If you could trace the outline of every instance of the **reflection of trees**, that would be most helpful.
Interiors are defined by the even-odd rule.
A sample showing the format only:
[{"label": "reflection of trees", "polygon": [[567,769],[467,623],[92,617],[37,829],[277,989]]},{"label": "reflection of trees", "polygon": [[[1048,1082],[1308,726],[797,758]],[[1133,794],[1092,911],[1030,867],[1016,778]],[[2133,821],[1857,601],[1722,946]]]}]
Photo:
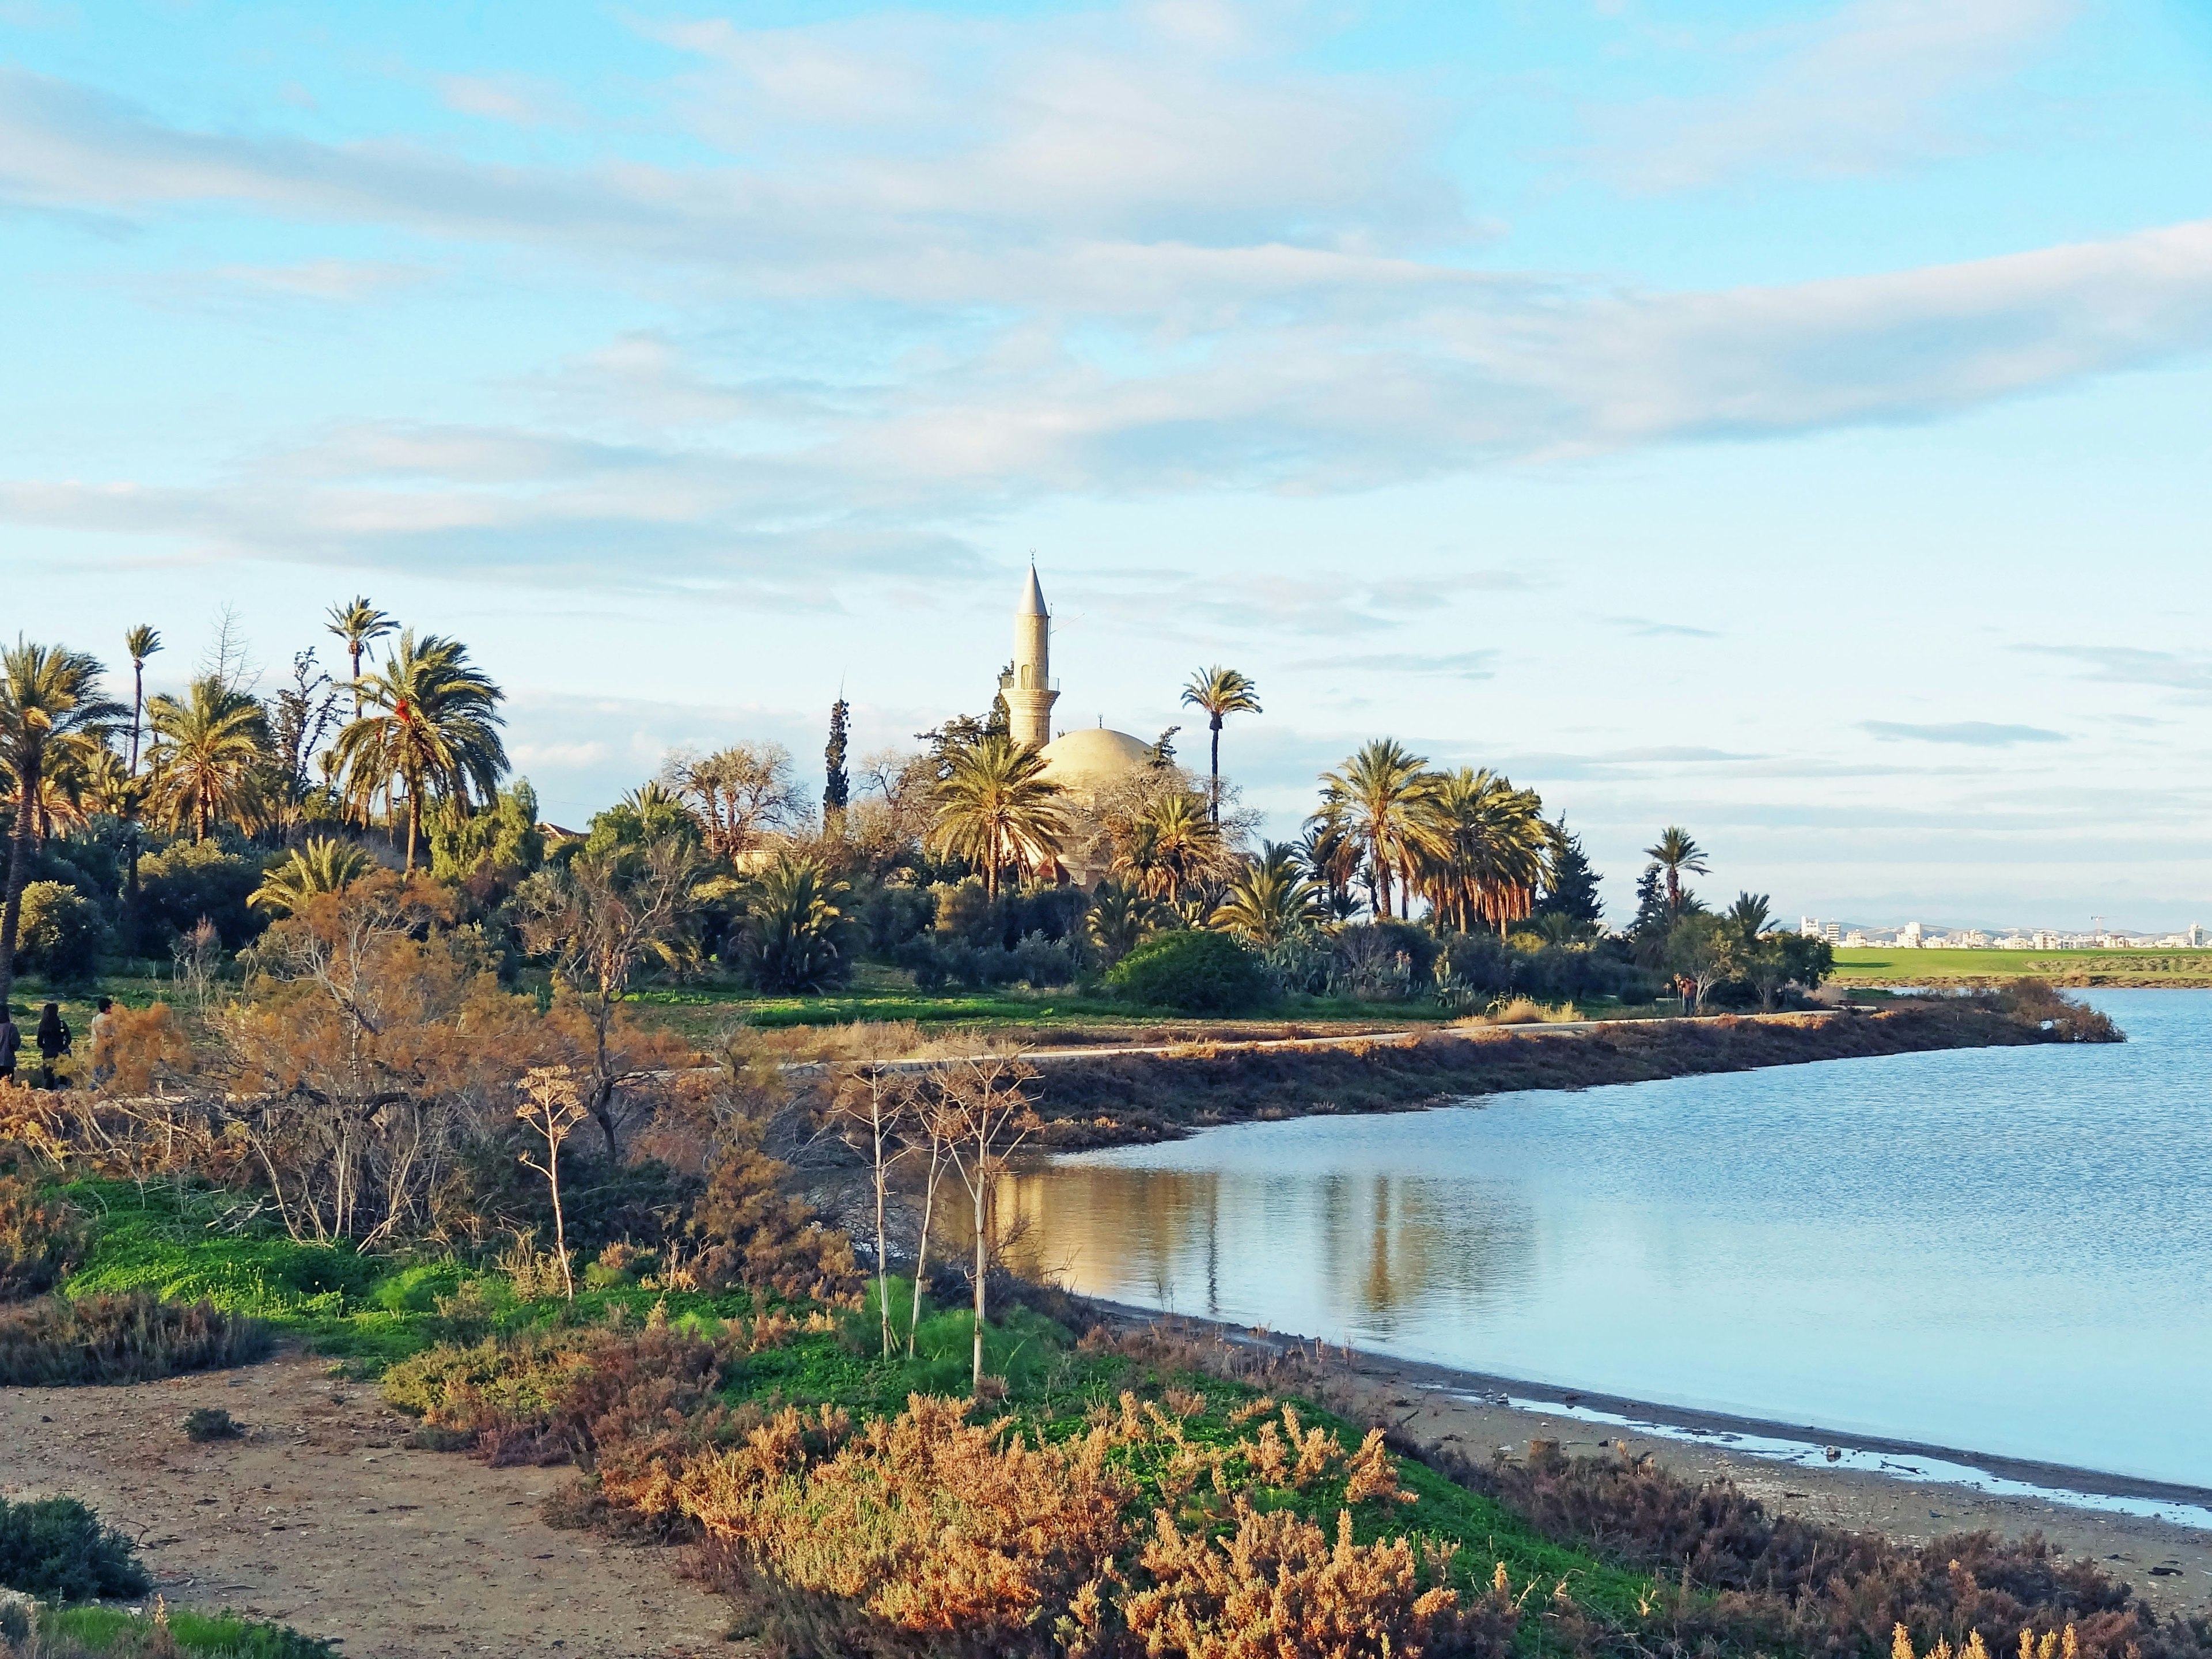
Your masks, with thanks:
[{"label": "reflection of trees", "polygon": [[[1386,1173],[1226,1174],[1215,1170],[1133,1169],[1072,1162],[1009,1177],[1001,1199],[1022,1234],[1009,1259],[1023,1270],[1058,1276],[1078,1291],[1285,1324],[1324,1320],[1314,1334],[1388,1336],[1428,1326],[1480,1319],[1484,1309],[1528,1282],[1534,1246],[1533,1210],[1507,1182]],[[1190,1305],[1192,1292],[1203,1292],[1204,1309]]]}]

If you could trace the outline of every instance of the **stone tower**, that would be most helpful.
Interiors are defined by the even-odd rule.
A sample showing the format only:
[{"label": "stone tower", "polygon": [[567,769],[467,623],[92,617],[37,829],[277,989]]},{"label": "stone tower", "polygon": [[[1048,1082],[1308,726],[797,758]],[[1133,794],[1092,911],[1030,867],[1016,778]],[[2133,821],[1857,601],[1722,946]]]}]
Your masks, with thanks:
[{"label": "stone tower", "polygon": [[1049,674],[1049,618],[1036,571],[1031,566],[1024,598],[1017,612],[1012,671],[1002,682],[1001,692],[1010,712],[1011,733],[1015,742],[1033,750],[1041,750],[1052,741],[1050,713],[1059,694]]}]

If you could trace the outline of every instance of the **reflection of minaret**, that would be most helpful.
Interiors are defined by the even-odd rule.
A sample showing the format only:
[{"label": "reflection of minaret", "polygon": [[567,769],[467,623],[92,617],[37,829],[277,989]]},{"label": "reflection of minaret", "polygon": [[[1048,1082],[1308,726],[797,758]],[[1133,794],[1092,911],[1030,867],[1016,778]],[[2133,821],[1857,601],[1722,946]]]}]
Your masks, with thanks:
[{"label": "reflection of minaret", "polygon": [[1039,750],[1053,740],[1049,717],[1058,693],[1049,676],[1049,617],[1033,565],[1016,622],[1012,672],[1002,682],[1001,691],[1009,710],[1012,739],[1026,747]]}]

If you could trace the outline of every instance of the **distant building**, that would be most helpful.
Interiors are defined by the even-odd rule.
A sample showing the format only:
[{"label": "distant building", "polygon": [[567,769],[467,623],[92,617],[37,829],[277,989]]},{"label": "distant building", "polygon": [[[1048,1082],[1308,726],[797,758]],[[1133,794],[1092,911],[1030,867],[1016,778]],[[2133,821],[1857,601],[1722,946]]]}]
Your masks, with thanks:
[{"label": "distant building", "polygon": [[1862,930],[1852,930],[1844,936],[1842,943],[1848,948],[1866,948],[1869,943],[1867,933]]},{"label": "distant building", "polygon": [[1921,948],[1923,942],[1923,931],[1921,924],[1916,921],[1908,922],[1898,931],[1894,945],[1899,948]]}]

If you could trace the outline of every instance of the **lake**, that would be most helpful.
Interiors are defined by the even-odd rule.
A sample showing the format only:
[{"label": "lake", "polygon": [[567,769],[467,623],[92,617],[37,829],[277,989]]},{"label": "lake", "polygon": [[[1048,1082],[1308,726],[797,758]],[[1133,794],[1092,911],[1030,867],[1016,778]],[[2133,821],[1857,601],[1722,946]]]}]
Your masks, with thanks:
[{"label": "lake", "polygon": [[1964,1050],[1831,1062],[1565,1092],[1526,1092],[1426,1111],[1231,1126],[1170,1144],[1068,1156],[1010,1180],[1007,1200],[1029,1225],[1017,1254],[1087,1293],[1514,1377],[1677,1405],[2212,1487],[2212,991],[2085,993],[2130,1033],[2128,1044]]}]

